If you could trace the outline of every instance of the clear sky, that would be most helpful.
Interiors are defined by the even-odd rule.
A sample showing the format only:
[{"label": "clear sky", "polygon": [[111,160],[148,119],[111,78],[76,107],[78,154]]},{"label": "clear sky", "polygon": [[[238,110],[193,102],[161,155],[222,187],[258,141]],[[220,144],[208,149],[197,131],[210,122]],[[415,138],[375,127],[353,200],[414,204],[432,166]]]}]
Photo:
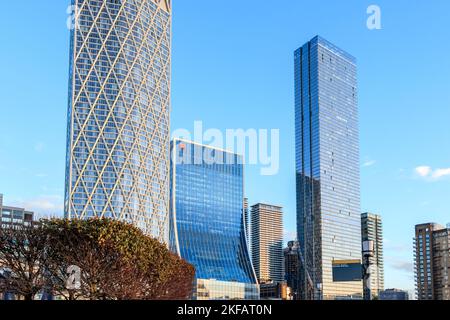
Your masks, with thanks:
[{"label": "clear sky", "polygon": [[[286,238],[292,238],[295,230],[295,195],[293,51],[318,33],[358,58],[361,147],[362,210],[380,213],[384,220],[385,244],[386,286],[413,290],[412,243],[415,223],[433,221],[443,224],[450,222],[450,25],[450,4],[449,0],[415,1],[400,0],[292,1],[173,0],[173,45],[172,128],[193,129],[193,122],[200,119],[206,128],[280,129],[281,149],[281,167],[278,176],[260,177],[258,167],[249,167],[246,172],[246,191],[251,203],[268,202],[284,205]],[[0,12],[0,192],[5,194],[5,203],[25,206],[42,214],[62,214],[65,156],[69,36],[66,26],[68,0],[42,0],[38,1],[7,1]],[[380,5],[382,12],[382,30],[369,31],[366,27],[366,8],[372,4]]]}]

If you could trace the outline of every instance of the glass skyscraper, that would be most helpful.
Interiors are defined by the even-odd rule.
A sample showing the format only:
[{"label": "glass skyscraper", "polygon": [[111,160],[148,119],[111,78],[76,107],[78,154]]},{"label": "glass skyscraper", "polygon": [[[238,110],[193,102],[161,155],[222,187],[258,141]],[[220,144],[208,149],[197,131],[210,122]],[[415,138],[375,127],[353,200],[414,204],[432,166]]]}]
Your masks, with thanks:
[{"label": "glass skyscraper", "polygon": [[203,300],[229,300],[240,299],[251,300],[259,298],[259,291],[256,278],[249,255],[244,226],[243,166],[241,156],[221,150],[187,141],[175,139],[172,143],[171,150],[172,155],[171,170],[171,208],[170,241],[171,249],[196,267],[196,283],[194,291],[194,299]]},{"label": "glass skyscraper", "polygon": [[131,222],[147,234],[168,243],[170,140],[169,132],[171,48],[171,0],[103,0],[72,0],[75,13],[75,24],[71,34],[69,98],[68,118],[65,212],[67,218],[80,218],[105,217]]},{"label": "glass skyscraper", "polygon": [[357,70],[355,58],[324,39],[317,36],[295,51],[296,170],[297,180],[297,222],[298,238],[301,247],[302,283],[301,293],[304,299],[361,299],[363,291],[362,281],[334,282],[333,271],[333,264],[345,262],[361,263],[361,239],[359,153],[357,91]]}]

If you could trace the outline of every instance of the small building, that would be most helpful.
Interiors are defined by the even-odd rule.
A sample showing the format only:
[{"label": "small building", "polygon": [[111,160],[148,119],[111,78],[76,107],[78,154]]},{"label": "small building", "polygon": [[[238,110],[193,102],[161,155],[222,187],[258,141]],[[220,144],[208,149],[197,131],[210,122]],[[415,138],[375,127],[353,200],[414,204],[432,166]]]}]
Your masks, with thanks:
[{"label": "small building", "polygon": [[34,212],[25,210],[26,209],[15,207],[7,206],[3,205],[3,196],[4,195],[0,194],[0,223],[2,228],[6,228],[25,225],[26,226],[32,224],[34,217]]},{"label": "small building", "polygon": [[286,282],[274,282],[270,283],[260,284],[260,294],[261,300],[292,300],[292,297],[291,290],[288,286]]},{"label": "small building", "polygon": [[387,290],[380,291],[379,294],[379,300],[409,300],[409,293],[406,291],[398,289],[385,289]]}]

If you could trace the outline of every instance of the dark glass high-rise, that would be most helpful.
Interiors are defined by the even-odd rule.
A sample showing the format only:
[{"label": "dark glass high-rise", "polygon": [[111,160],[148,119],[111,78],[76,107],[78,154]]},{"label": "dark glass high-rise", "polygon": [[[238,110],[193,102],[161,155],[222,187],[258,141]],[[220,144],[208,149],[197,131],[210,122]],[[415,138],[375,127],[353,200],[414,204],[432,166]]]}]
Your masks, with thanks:
[{"label": "dark glass high-rise", "polygon": [[360,185],[357,88],[357,74],[356,59],[344,51],[323,38],[317,36],[295,51],[295,99],[297,206],[297,226],[302,265],[302,282],[301,291],[303,299],[358,299],[362,297],[362,281],[345,281],[335,282],[333,278],[333,267],[338,262],[361,263]]}]

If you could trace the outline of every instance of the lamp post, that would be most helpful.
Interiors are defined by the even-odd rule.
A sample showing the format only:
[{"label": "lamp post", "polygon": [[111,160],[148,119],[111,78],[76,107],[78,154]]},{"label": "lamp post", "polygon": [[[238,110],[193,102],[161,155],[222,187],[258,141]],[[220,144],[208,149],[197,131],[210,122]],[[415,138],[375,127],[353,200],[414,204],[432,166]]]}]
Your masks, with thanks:
[{"label": "lamp post", "polygon": [[318,283],[316,287],[317,291],[317,295],[316,300],[323,300],[323,296],[322,291],[323,286],[322,283]]},{"label": "lamp post", "polygon": [[364,290],[363,294],[364,300],[371,300],[371,291],[370,266],[373,265],[370,258],[374,257],[374,241],[364,241],[363,244],[363,279]]}]

